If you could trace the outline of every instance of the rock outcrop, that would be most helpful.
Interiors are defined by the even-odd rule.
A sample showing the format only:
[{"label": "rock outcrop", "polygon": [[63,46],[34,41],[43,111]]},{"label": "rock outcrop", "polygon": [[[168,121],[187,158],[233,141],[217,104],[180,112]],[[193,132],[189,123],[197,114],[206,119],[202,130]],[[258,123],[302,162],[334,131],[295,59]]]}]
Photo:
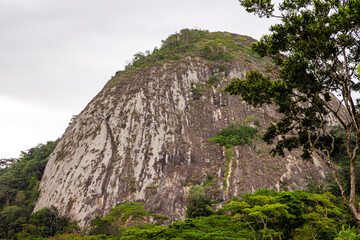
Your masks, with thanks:
[{"label": "rock outcrop", "polygon": [[[268,188],[277,190],[305,188],[308,180],[324,179],[326,169],[314,158],[314,164],[303,162],[296,153],[288,154],[285,158],[268,156],[270,148],[256,136],[250,144],[228,149],[208,140],[235,121],[258,128],[260,135],[269,123],[280,117],[272,107],[254,108],[248,105],[237,96],[230,96],[220,90],[234,78],[242,78],[247,71],[254,69],[274,75],[273,65],[267,60],[254,55],[250,49],[251,38],[227,33],[213,33],[191,30],[187,30],[172,36],[165,42],[163,48],[147,56],[140,56],[126,71],[118,72],[77,117],[67,129],[49,160],[40,185],[40,195],[34,211],[53,205],[58,208],[60,214],[68,216],[79,221],[81,227],[88,226],[90,220],[97,215],[103,216],[109,213],[112,208],[121,203],[136,201],[143,201],[147,210],[168,216],[172,220],[185,218],[186,195],[191,186],[204,183],[207,195],[214,201],[225,202],[237,195],[254,191],[261,188]],[[172,54],[182,50],[180,57],[166,54]],[[174,51],[162,53],[168,48]],[[210,178],[212,184],[205,184]],[[198,34],[192,40],[193,34]]]}]

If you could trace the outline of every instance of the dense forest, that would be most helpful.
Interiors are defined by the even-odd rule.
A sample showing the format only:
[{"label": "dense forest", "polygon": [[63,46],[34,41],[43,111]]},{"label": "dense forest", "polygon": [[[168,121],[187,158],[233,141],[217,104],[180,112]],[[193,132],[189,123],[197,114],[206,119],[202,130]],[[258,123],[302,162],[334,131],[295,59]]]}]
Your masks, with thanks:
[{"label": "dense forest", "polygon": [[52,236],[58,233],[73,231],[72,228],[77,229],[76,224],[73,224],[69,218],[59,216],[55,208],[43,209],[33,214],[34,204],[38,197],[39,191],[38,187],[46,165],[49,156],[58,142],[58,140],[54,142],[50,141],[45,144],[41,144],[22,153],[20,159],[9,161],[2,159],[3,166],[0,170],[0,238],[7,239],[15,239],[31,238],[35,236],[44,237]]}]

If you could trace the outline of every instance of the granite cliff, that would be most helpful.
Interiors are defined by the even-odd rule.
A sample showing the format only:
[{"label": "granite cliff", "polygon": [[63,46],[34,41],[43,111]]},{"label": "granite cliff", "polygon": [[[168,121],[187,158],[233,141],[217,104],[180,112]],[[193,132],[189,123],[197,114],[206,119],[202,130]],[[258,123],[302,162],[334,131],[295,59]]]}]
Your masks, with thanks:
[{"label": "granite cliff", "polygon": [[[303,162],[296,152],[289,153],[284,157],[272,157],[267,154],[271,147],[262,142],[259,137],[268,124],[279,116],[274,108],[269,107],[257,108],[250,107],[237,96],[230,96],[220,90],[234,78],[242,78],[248,70],[256,69],[275,77],[276,71],[269,60],[260,58],[251,51],[250,45],[254,40],[249,37],[227,33],[213,33],[195,30],[183,30],[164,41],[161,49],[155,49],[150,55],[136,54],[134,62],[123,71],[119,71],[68,127],[50,158],[40,185],[40,195],[34,211],[53,205],[59,209],[59,213],[77,219],[82,227],[88,226],[90,220],[97,215],[103,216],[109,213],[112,208],[121,203],[136,201],[143,202],[147,210],[168,216],[172,220],[185,218],[186,194],[193,185],[204,184],[207,196],[213,201],[223,203],[235,196],[262,188],[268,188],[277,190],[305,188],[308,182],[324,179],[326,170],[315,157],[313,164]],[[258,133],[250,143],[229,149],[210,141],[220,130],[235,122],[258,128]],[[206,184],[210,179],[212,184]],[[336,124],[330,120],[330,124]]]}]

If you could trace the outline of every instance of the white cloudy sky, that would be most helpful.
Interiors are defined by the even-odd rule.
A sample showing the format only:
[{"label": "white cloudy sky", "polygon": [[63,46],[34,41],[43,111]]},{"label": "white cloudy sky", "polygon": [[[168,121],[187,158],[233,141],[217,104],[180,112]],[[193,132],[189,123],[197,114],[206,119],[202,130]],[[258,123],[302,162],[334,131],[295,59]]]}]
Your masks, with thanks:
[{"label": "white cloudy sky", "polygon": [[268,31],[272,20],[260,19],[245,12],[236,0],[77,0],[0,0],[0,158],[19,157],[20,152],[50,140],[54,140],[61,136],[72,116],[78,114],[101,89],[116,71],[123,69],[127,62],[139,51],[152,50],[155,46],[160,47],[161,43],[168,36],[184,28],[195,28],[213,31],[227,31],[251,36],[258,39]]}]

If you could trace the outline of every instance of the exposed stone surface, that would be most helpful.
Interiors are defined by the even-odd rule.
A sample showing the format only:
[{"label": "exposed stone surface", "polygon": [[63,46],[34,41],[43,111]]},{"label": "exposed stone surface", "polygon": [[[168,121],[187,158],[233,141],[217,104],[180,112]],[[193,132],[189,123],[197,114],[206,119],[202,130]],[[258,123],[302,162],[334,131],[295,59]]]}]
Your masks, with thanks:
[{"label": "exposed stone surface", "polygon": [[[254,108],[246,104],[237,96],[230,96],[220,90],[235,77],[243,77],[246,72],[255,68],[261,71],[267,71],[269,63],[265,61],[258,61],[246,59],[223,62],[229,69],[229,75],[217,72],[216,68],[220,63],[206,61],[198,57],[187,57],[181,61],[159,64],[140,70],[132,69],[118,73],[88,105],[68,128],[50,158],[40,185],[41,192],[35,210],[52,205],[58,208],[60,214],[68,216],[79,221],[81,227],[88,226],[90,220],[97,215],[104,216],[118,204],[130,201],[143,201],[147,210],[168,216],[171,220],[185,218],[186,202],[185,196],[192,185],[205,184],[208,175],[212,176],[214,184],[205,187],[208,196],[214,201],[224,202],[237,195],[254,191],[260,188],[267,188],[279,190],[286,184],[288,189],[305,188],[307,179],[320,179],[324,177],[325,168],[315,159],[316,164],[305,163],[294,153],[283,158],[278,157],[274,158],[267,155],[270,147],[256,138],[251,145],[238,146],[229,151],[208,139],[213,137],[223,128],[236,121],[243,121],[252,126],[252,121],[244,121],[251,116],[258,120],[260,132],[264,130],[269,123],[279,116],[272,107]],[[221,82],[216,86],[207,84],[208,79],[215,74]],[[202,94],[197,100],[192,92],[195,86]]]}]

